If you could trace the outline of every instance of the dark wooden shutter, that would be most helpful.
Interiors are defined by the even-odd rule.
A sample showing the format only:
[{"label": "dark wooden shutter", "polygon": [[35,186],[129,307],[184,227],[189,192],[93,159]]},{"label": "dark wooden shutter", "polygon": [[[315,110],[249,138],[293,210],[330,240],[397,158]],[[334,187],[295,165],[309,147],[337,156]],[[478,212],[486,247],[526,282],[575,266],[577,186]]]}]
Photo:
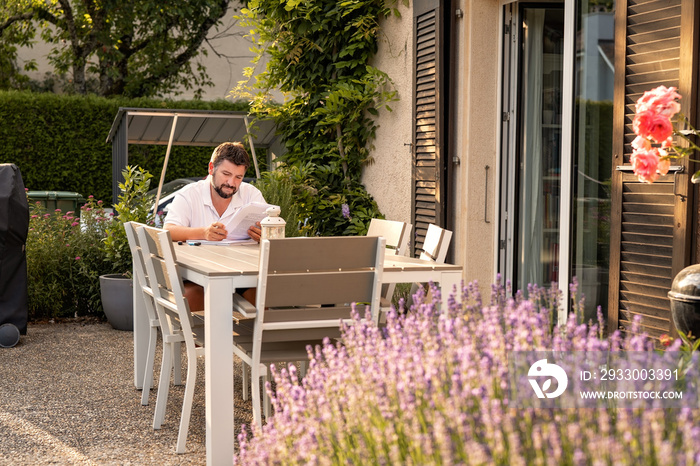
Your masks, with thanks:
[{"label": "dark wooden shutter", "polygon": [[697,47],[693,41],[696,19],[694,0],[616,0],[614,140],[614,162],[611,228],[610,287],[608,317],[609,332],[619,328],[627,332],[635,315],[640,316],[643,331],[654,337],[674,332],[670,316],[670,303],[667,297],[674,276],[687,265],[690,255],[691,205],[687,161],[673,162],[686,170],[682,173],[666,175],[652,184],[640,183],[629,169],[631,143],[635,136],[632,127],[636,101],[646,91],[661,85],[677,87],[683,96],[682,111],[689,115],[695,108],[695,98],[693,65]]},{"label": "dark wooden shutter", "polygon": [[445,82],[448,70],[444,62],[442,6],[440,2],[417,0],[414,4],[414,65],[413,142],[412,220],[415,241],[412,242],[414,255],[421,250],[429,223],[445,227],[445,178],[444,157],[446,153],[444,140],[445,128],[443,117],[445,110]]}]

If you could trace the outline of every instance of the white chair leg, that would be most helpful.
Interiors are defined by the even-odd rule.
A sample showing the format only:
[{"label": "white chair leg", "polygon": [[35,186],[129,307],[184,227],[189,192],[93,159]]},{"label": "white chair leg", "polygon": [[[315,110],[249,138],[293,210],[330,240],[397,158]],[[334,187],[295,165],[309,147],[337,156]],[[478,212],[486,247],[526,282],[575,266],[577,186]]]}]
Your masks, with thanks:
[{"label": "white chair leg", "polygon": [[180,342],[173,345],[175,351],[173,357],[173,374],[174,384],[179,386],[183,384],[182,379],[182,356],[183,342]]},{"label": "white chair leg", "polygon": [[270,396],[266,388],[269,379],[267,373],[263,378],[263,405],[264,415],[267,421],[271,415],[271,403]]},{"label": "white chair leg", "polygon": [[163,341],[163,355],[157,395],[156,405],[154,413],[153,428],[156,430],[160,428],[164,419],[166,409],[170,383],[170,378],[172,367],[172,349],[173,343]]},{"label": "white chair leg", "polygon": [[[185,390],[178,437],[176,449],[176,453],[181,454],[186,452],[186,442],[188,433],[189,423],[191,415],[197,368],[197,362],[196,351],[187,351],[187,378]],[[177,345],[179,348],[181,345]]]},{"label": "white chair leg", "polygon": [[261,411],[260,380],[262,376],[260,373],[260,368],[254,365],[251,369],[251,389],[252,393],[253,415],[253,421],[260,427],[262,427]]},{"label": "white chair leg", "polygon": [[249,395],[250,372],[246,363],[242,363],[242,388],[243,400],[247,402]]},{"label": "white chair leg", "polygon": [[150,390],[153,385],[153,381],[154,377],[153,372],[157,335],[157,328],[151,327],[150,331],[146,365],[144,371],[143,385],[141,403],[144,406],[148,405],[149,401]]}]

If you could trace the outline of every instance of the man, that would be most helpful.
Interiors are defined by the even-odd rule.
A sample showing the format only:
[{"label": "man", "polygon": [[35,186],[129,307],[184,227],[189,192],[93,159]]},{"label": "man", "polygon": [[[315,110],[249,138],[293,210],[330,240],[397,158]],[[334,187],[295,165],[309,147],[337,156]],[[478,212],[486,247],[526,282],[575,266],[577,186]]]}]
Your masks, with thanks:
[{"label": "man", "polygon": [[[238,209],[252,202],[265,202],[261,192],[255,187],[243,181],[245,173],[250,164],[250,159],[242,144],[231,142],[221,143],[214,151],[208,166],[209,177],[184,187],[179,191],[170,205],[164,223],[164,228],[170,231],[173,242],[200,239],[218,241],[225,239],[228,233],[224,224]],[[185,291],[191,310],[200,310],[204,309],[203,288],[188,281],[185,285]],[[256,241],[260,241],[261,230],[259,223],[248,228],[248,235]],[[242,296],[252,303],[255,299],[255,288],[239,291]]]}]

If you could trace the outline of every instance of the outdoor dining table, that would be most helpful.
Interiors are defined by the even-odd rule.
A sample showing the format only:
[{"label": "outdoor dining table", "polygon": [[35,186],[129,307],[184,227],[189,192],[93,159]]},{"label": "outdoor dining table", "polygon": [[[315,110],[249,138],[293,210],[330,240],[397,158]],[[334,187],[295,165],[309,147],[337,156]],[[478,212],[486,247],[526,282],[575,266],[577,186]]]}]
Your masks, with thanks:
[{"label": "outdoor dining table", "polygon": [[[236,289],[257,286],[259,247],[258,243],[241,243],[226,245],[207,245],[191,246],[185,243],[174,247],[183,278],[203,286],[205,291],[205,377],[206,461],[208,465],[230,464],[234,453],[234,402],[232,297]],[[448,296],[455,286],[459,287],[462,279],[462,267],[457,265],[441,264],[409,257],[398,256],[388,249],[384,260],[383,283],[436,282],[442,289],[442,305],[446,306]],[[135,293],[134,306],[134,380],[137,388],[142,388],[143,384],[149,325],[141,293]]]}]

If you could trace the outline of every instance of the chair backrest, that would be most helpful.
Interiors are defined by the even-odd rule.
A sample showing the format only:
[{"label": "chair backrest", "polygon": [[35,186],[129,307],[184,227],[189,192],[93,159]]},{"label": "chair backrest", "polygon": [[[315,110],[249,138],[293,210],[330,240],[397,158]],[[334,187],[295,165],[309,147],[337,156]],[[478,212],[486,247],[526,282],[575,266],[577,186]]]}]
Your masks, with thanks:
[{"label": "chair backrest", "polygon": [[447,252],[448,251],[452,235],[452,231],[444,229],[431,223],[428,227],[423,245],[422,251],[420,255],[420,259],[433,261],[439,263],[444,263]]},{"label": "chair backrest", "polygon": [[133,273],[140,288],[143,294],[149,297],[144,296],[145,309],[150,320],[156,319],[157,317],[153,302],[153,288],[150,282],[150,278],[147,272],[143,254],[137,230],[147,225],[135,222],[125,222],[124,226],[130,249],[132,255],[133,269]]},{"label": "chair backrest", "polygon": [[374,237],[381,236],[386,239],[386,247],[395,250],[396,254],[400,255],[404,255],[408,249],[412,227],[410,223],[382,219],[372,218],[366,236]]},{"label": "chair backrest", "polygon": [[352,302],[369,304],[373,319],[378,319],[381,280],[385,250],[385,239],[376,237],[327,237],[305,238],[262,240],[260,257],[256,309],[255,339],[264,342],[295,341],[337,336],[341,320],[350,318]]},{"label": "chair backrest", "polygon": [[[386,242],[386,248],[394,250],[394,254],[403,256],[407,252],[410,240],[412,225],[404,222],[381,219],[373,218],[370,223],[367,234],[368,237],[375,237],[380,236],[385,238]],[[383,284],[381,293],[383,298],[389,303],[392,299],[396,285],[395,283]]]},{"label": "chair backrest", "polygon": [[166,319],[172,333],[181,329],[185,336],[185,341],[188,346],[195,344],[194,335],[192,331],[192,318],[187,301],[184,296],[184,287],[182,278],[176,262],[174,249],[169,231],[148,226],[144,226],[137,230],[140,241],[147,273],[151,280],[155,297],[156,309],[162,322]]}]

